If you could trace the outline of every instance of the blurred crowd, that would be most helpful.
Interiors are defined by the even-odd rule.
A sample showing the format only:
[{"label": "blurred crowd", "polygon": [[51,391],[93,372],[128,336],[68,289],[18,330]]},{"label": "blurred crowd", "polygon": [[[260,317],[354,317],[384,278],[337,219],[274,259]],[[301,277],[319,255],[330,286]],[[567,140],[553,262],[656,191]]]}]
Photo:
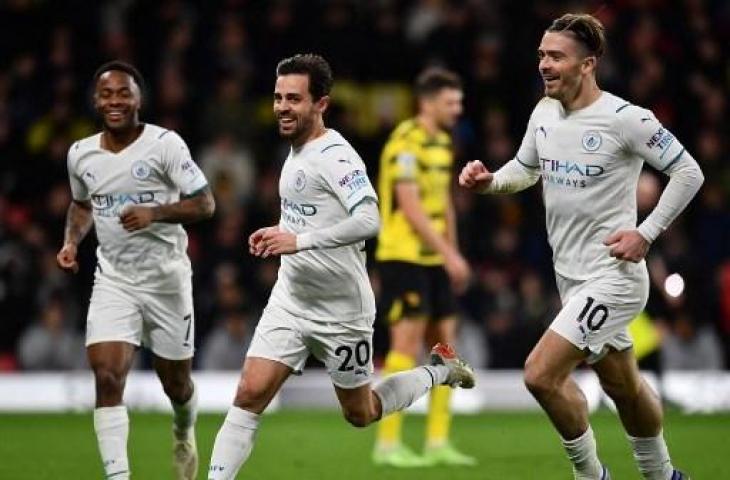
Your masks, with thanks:
[{"label": "blurred crowd", "polygon": [[[333,105],[326,121],[350,139],[367,164],[371,178],[376,179],[380,149],[393,126],[413,113],[410,82],[425,65],[439,64],[457,71],[465,81],[465,113],[454,134],[457,151],[456,168],[477,157],[494,170],[514,156],[533,106],[542,94],[535,47],[552,19],[568,11],[594,12],[608,28],[609,51],[599,64],[599,85],[635,104],[650,108],[698,160],[708,180],[681,219],[655,242],[648,257],[653,289],[644,315],[633,329],[644,367],[656,369],[730,368],[730,164],[728,154],[730,71],[730,2],[685,0],[548,1],[514,2],[503,0],[342,0],[98,1],[7,0],[0,5],[0,361],[0,371],[84,368],[83,329],[93,275],[95,240],[92,233],[81,248],[81,270],[74,277],[58,270],[54,257],[62,242],[65,212],[70,200],[65,157],[70,143],[99,129],[90,102],[91,74],[104,60],[121,59],[134,63],[146,78],[142,119],[180,132],[214,188],[219,210],[213,220],[188,227],[194,272],[198,368],[237,369],[277,272],[277,261],[251,258],[244,247],[250,231],[279,221],[278,172],[289,148],[277,137],[271,112],[275,64],[286,55],[310,51],[323,54],[331,63],[336,77]],[[540,187],[510,197],[478,197],[455,190],[461,245],[475,272],[471,287],[461,300],[462,348],[479,367],[518,368],[559,307],[545,230]],[[641,218],[653,208],[667,178],[649,169],[642,174],[637,195]],[[381,323],[376,332],[376,353],[386,352],[387,331]],[[379,291],[378,272],[371,261],[373,286]]]}]

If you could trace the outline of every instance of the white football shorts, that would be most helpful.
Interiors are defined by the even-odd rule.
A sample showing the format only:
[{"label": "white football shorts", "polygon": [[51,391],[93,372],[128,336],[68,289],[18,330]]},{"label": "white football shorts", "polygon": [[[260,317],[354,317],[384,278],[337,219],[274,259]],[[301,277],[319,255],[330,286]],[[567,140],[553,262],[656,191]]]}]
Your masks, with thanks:
[{"label": "white football shorts", "polygon": [[276,361],[287,365],[297,374],[301,372],[310,353],[324,363],[334,385],[346,389],[352,389],[370,383],[373,372],[372,352],[373,318],[350,322],[322,322],[310,320],[296,315],[269,301],[255,330],[251,344],[247,352],[247,357],[258,357]]},{"label": "white football shorts", "polygon": [[133,289],[126,285],[111,281],[97,275],[93,289],[87,318],[86,339],[86,346],[97,343],[115,341],[125,342],[138,346],[148,347],[156,356],[170,360],[180,360],[192,358],[194,350],[194,318],[191,280],[183,281],[179,290],[172,293],[161,293],[144,291]]},{"label": "white football shorts", "polygon": [[626,350],[632,346],[632,341],[628,333],[627,326],[645,307],[649,291],[649,278],[645,263],[638,264],[621,264],[614,270],[606,272],[600,276],[586,280],[577,280],[564,277],[556,272],[556,280],[563,307],[550,326],[551,329],[569,341],[578,348],[588,353],[587,363],[592,364],[597,362],[607,353],[609,347],[618,351]]}]

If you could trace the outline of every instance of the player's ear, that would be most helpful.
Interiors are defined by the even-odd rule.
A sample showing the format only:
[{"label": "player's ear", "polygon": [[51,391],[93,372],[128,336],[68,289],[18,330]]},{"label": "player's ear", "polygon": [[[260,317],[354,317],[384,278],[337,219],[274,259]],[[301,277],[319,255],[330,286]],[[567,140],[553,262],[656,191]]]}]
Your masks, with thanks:
[{"label": "player's ear", "polygon": [[320,98],[315,104],[318,111],[323,114],[329,106],[330,102],[330,96],[326,95]]},{"label": "player's ear", "polygon": [[595,71],[597,62],[597,58],[593,55],[589,55],[589,56],[584,57],[582,66],[583,70],[587,73],[591,70]]}]

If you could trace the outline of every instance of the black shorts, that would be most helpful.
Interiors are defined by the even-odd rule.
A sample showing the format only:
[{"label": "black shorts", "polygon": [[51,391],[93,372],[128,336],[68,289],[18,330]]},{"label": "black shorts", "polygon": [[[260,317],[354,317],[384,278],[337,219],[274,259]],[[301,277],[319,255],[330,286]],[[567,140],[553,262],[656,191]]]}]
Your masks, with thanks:
[{"label": "black shorts", "polygon": [[405,317],[410,318],[424,318],[430,321],[437,321],[452,316],[456,313],[456,299],[451,289],[449,278],[442,266],[424,266],[406,262],[388,261],[379,263],[378,267],[381,279],[381,299],[380,310],[382,318],[389,324],[394,323]]}]

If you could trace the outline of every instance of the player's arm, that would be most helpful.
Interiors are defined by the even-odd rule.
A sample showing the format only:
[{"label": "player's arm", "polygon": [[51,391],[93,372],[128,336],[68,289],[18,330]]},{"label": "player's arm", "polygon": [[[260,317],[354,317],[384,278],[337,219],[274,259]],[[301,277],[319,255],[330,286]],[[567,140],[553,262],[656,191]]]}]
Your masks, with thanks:
[{"label": "player's arm", "polygon": [[89,201],[72,200],[67,210],[66,221],[64,232],[64,243],[57,255],[57,260],[58,264],[62,269],[74,272],[78,272],[78,264],[76,259],[78,246],[88,233],[93,223],[92,207]]},{"label": "player's arm", "polygon": [[270,228],[263,232],[252,253],[265,258],[271,255],[279,255],[295,253],[302,250],[336,248],[360,242],[372,238],[377,235],[380,225],[380,217],[377,203],[374,198],[365,197],[355,206],[347,218],[331,226],[298,234],[284,231],[277,228]]},{"label": "player's arm", "polygon": [[215,211],[215,201],[211,190],[203,173],[192,159],[188,147],[180,136],[171,130],[161,134],[161,167],[168,180],[180,190],[180,201],[168,204],[151,206],[135,206],[126,208],[120,216],[120,221],[127,232],[135,231],[145,228],[154,222],[169,223],[191,223],[212,217]]},{"label": "player's arm", "polygon": [[670,179],[653,211],[636,229],[624,230],[612,233],[604,242],[610,249],[610,255],[623,260],[637,262],[644,258],[652,242],[674,222],[695,195],[704,181],[704,176],[697,162],[673,135],[647,110],[631,107],[624,118],[619,118],[619,130],[628,150],[642,158],[656,169],[668,175]]},{"label": "player's arm", "polygon": [[206,186],[189,196],[185,196],[179,202],[151,207],[145,206],[135,206],[126,208],[120,216],[121,225],[129,232],[145,228],[154,222],[169,223],[191,223],[212,217],[215,211],[215,201],[210,187]]}]

